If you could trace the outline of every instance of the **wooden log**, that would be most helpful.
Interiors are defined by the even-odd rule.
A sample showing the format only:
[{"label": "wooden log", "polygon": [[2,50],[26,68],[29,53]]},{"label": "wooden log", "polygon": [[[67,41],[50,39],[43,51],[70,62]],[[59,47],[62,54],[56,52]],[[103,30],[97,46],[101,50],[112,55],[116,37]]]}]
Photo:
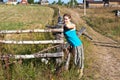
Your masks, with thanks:
[{"label": "wooden log", "polygon": [[63,29],[62,28],[58,28],[56,29],[40,29],[28,30],[2,30],[1,29],[0,34],[9,34],[22,33],[31,33],[35,32],[33,33],[38,32],[63,32]]},{"label": "wooden log", "polygon": [[65,70],[68,70],[69,68],[70,60],[70,56],[71,56],[68,50],[67,53],[68,54],[67,59],[65,65]]},{"label": "wooden log", "polygon": [[55,58],[59,57],[63,57],[64,56],[63,52],[58,52],[54,53],[45,53],[41,54],[37,53],[38,54],[25,55],[14,55],[14,58],[17,59],[24,59],[37,58],[46,58],[55,57]]},{"label": "wooden log", "polygon": [[84,31],[85,33],[86,29],[87,28],[83,27],[77,32],[78,36],[81,36],[83,33]]},{"label": "wooden log", "polygon": [[93,40],[91,36],[86,32],[86,27],[83,27],[77,32],[78,36],[84,35],[85,36],[91,40]]},{"label": "wooden log", "polygon": [[0,43],[9,44],[51,44],[49,43],[54,44],[63,43],[65,41],[61,40],[50,40],[38,41],[18,41],[6,40],[0,40]]}]

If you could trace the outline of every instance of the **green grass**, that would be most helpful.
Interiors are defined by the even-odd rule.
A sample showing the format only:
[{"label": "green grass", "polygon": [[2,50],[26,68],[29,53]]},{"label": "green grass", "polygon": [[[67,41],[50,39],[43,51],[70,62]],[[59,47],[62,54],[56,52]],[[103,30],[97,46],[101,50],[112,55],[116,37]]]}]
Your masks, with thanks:
[{"label": "green grass", "polygon": [[[41,29],[45,28],[45,26],[51,23],[54,16],[54,11],[53,9],[46,6],[34,5],[15,5],[17,6],[9,5],[0,5],[0,18],[1,16],[0,23],[0,30],[12,30],[29,29]],[[14,63],[10,65],[10,69],[8,70],[7,70],[0,68],[0,78],[1,80],[5,80],[6,77],[8,80],[8,76],[10,76],[9,79],[14,80],[37,80],[42,79],[42,80],[46,77],[42,74],[44,74],[47,72],[42,73],[42,70],[47,69],[43,68],[47,65],[43,65],[40,61],[40,59],[32,59],[28,60],[24,60],[22,64],[19,64],[19,62]],[[23,45],[5,44],[0,44],[0,54],[31,54],[39,51],[51,45]],[[38,40],[53,39],[53,38],[50,33],[33,33],[27,34],[27,33],[25,34],[11,34],[1,35],[1,39],[10,40]],[[13,59],[11,59],[10,62],[11,63],[15,60]],[[38,64],[40,65],[38,66],[34,66]],[[3,67],[3,64],[0,65]],[[48,79],[48,77],[45,78]],[[37,60],[37,64],[36,62]]]},{"label": "green grass", "polygon": [[50,14],[54,12],[53,11],[51,8],[37,5],[32,5],[34,6],[27,5],[29,6],[23,5],[24,6],[20,5],[15,6],[9,5],[1,5],[0,8],[0,18],[1,16],[0,23],[0,30],[5,30],[3,29],[7,30],[6,29],[8,30],[13,29],[21,29],[34,28],[32,29],[37,28],[39,28],[44,27],[44,26],[52,21],[53,14]]}]

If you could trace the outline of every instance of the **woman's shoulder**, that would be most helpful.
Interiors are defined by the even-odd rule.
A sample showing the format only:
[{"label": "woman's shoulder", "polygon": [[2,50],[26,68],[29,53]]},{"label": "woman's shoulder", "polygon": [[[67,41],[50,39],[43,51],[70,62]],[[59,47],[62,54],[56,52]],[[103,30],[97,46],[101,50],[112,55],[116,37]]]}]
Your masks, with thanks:
[{"label": "woman's shoulder", "polygon": [[75,24],[71,22],[71,26],[73,26],[74,31],[76,29],[76,25]]}]

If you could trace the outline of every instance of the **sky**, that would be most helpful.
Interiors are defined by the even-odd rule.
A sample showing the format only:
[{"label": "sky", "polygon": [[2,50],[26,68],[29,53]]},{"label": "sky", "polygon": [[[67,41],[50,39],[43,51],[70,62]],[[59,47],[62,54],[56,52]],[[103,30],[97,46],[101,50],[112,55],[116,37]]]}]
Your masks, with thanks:
[{"label": "sky", "polygon": [[[58,0],[48,0],[50,4],[51,3],[54,1],[58,2]],[[80,3],[83,3],[83,0],[77,0],[79,4]],[[65,3],[66,3],[71,0],[60,0],[63,1]],[[34,0],[34,2],[39,2],[41,0]],[[7,2],[9,0],[4,0],[2,1]],[[22,0],[17,0],[17,2],[20,2]],[[96,1],[103,1],[101,0],[93,0]]]},{"label": "sky", "polygon": [[[58,2],[58,0],[48,0],[50,4],[51,3],[54,1]],[[60,0],[66,3],[70,0]],[[84,1],[82,0],[76,0],[80,3],[82,3]],[[39,2],[39,0],[34,0],[35,2]],[[7,2],[9,0],[4,0],[2,1]],[[17,0],[19,2],[22,0]]]}]

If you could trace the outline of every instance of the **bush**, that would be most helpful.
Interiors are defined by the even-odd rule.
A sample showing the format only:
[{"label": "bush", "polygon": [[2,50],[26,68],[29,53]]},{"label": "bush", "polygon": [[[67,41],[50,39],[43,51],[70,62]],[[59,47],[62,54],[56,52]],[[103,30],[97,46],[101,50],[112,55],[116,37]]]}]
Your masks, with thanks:
[{"label": "bush", "polygon": [[34,2],[34,0],[28,0],[29,5],[30,4],[33,4]]}]

